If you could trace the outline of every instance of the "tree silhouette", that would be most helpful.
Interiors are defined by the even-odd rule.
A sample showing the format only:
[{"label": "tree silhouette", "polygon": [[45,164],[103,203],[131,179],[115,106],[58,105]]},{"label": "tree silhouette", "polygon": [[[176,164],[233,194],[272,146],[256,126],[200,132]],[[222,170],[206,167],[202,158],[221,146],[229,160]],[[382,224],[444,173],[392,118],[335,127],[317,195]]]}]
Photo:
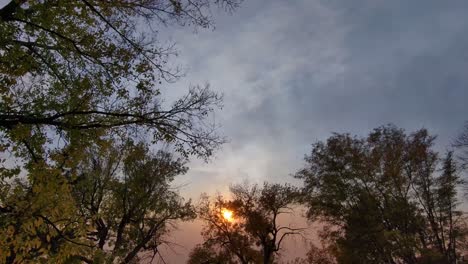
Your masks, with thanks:
[{"label": "tree silhouette", "polygon": [[312,244],[309,250],[306,255],[306,258],[297,258],[292,261],[289,261],[288,264],[335,264],[336,262],[335,258],[333,257],[332,253],[329,249],[325,248],[320,248]]},{"label": "tree silhouette", "polygon": [[464,169],[466,169],[468,165],[468,122],[467,122],[464,127],[463,131],[460,134],[456,139],[454,143],[454,147],[460,150],[461,154],[459,157],[461,162]]},{"label": "tree silhouette", "polygon": [[[203,197],[200,207],[199,217],[205,221],[203,235],[205,242],[197,247],[212,251],[214,255],[218,255],[222,252],[228,252],[227,256],[232,256],[241,263],[273,263],[275,257],[280,250],[285,238],[289,236],[303,234],[304,228],[298,228],[281,224],[279,220],[280,215],[293,213],[292,206],[298,202],[298,191],[293,187],[288,185],[272,184],[265,183],[261,188],[257,185],[235,185],[230,188],[232,199],[228,200],[219,195],[212,201],[207,196]],[[231,210],[234,216],[233,220],[225,219],[221,211],[226,209]]]},{"label": "tree silhouette", "polygon": [[457,174],[456,166],[449,151],[445,159],[441,160],[433,149],[434,137],[423,129],[407,135],[400,129],[390,125],[375,129],[365,138],[353,137],[347,134],[335,134],[326,141],[314,144],[311,154],[306,157],[307,166],[296,174],[296,177],[304,180],[304,199],[309,208],[309,219],[327,221],[339,229],[328,232],[329,238],[335,245],[338,263],[418,263],[424,259],[430,259],[431,263],[453,263],[461,258],[464,249],[455,245],[464,238],[463,219],[456,202],[457,190],[461,183]]}]

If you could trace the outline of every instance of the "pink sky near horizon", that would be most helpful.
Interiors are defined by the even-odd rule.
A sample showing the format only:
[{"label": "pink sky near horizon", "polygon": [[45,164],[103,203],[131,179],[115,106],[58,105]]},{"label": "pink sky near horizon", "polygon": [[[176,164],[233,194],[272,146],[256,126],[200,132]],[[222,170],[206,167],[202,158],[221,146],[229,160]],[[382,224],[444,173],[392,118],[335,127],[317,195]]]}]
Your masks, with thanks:
[{"label": "pink sky near horizon", "polygon": [[[162,246],[160,252],[164,259],[165,263],[170,264],[186,263],[190,252],[196,244],[204,242],[201,233],[203,224],[202,220],[196,219],[196,220],[179,224],[177,229],[169,233],[167,240],[175,242],[171,247],[167,246]],[[319,240],[317,232],[321,230],[321,225],[309,223],[303,215],[303,209],[297,208],[292,215],[282,215],[279,220],[280,225],[290,225],[294,227],[308,227],[304,235],[308,240],[307,242],[299,236],[293,237],[291,236],[285,239],[280,258],[283,261],[293,260],[297,257],[304,257],[307,251],[308,245],[311,243],[317,243]],[[164,263],[160,260],[155,258],[154,263]]]}]

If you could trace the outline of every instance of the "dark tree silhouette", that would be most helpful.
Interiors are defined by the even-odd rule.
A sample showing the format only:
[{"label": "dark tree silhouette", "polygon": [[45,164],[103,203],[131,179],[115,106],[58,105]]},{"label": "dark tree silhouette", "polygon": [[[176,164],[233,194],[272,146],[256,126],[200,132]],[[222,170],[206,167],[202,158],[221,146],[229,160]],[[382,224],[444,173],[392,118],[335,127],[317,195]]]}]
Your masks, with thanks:
[{"label": "dark tree silhouette", "polygon": [[462,153],[458,156],[462,164],[464,170],[465,169],[466,169],[468,165],[468,122],[467,122],[464,127],[463,131],[460,134],[456,139],[453,145],[457,149]]},{"label": "dark tree silhouette", "polygon": [[[228,256],[233,256],[241,263],[263,263],[268,264],[273,263],[275,257],[280,250],[285,238],[294,235],[302,235],[305,229],[281,224],[278,218],[283,214],[293,214],[292,206],[298,202],[298,191],[293,187],[288,185],[272,184],[265,183],[262,188],[255,185],[251,186],[245,185],[235,185],[231,187],[232,199],[228,200],[219,195],[213,202],[207,197],[203,198],[200,208],[199,217],[205,221],[205,225],[203,235],[205,239],[204,244],[198,247],[209,249],[216,254],[223,252],[229,252]],[[231,210],[234,216],[232,220],[223,218],[223,210]]]},{"label": "dark tree silhouette", "polygon": [[326,141],[314,144],[311,154],[306,157],[306,167],[296,174],[297,178],[304,180],[304,199],[309,208],[309,219],[326,221],[339,229],[329,231],[329,238],[335,246],[338,263],[419,263],[424,259],[428,259],[434,263],[453,263],[461,258],[464,249],[456,244],[465,238],[464,221],[456,203],[457,189],[461,184],[451,152],[441,160],[433,149],[434,138],[424,128],[408,135],[402,130],[390,125],[375,129],[365,138],[353,137],[347,134],[335,134]]},{"label": "dark tree silhouette", "polygon": [[288,264],[335,264],[336,260],[329,249],[325,248],[320,248],[312,244],[310,247],[309,251],[307,253],[305,258],[297,258],[292,261],[289,261]]}]

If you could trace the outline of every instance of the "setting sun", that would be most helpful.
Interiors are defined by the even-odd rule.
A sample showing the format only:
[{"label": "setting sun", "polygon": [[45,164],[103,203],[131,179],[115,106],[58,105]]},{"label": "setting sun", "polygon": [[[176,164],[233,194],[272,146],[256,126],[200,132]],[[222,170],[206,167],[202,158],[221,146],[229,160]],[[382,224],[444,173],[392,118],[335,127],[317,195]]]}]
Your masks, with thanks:
[{"label": "setting sun", "polygon": [[233,221],[233,213],[232,211],[227,209],[223,209],[222,211],[222,215],[224,219],[230,222]]}]

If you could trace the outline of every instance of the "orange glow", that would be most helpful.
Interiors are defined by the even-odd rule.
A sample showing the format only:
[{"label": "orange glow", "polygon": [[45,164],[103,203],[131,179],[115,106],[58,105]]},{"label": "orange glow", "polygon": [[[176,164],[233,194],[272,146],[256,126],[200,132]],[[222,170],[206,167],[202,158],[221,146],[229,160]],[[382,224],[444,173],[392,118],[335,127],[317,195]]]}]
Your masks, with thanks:
[{"label": "orange glow", "polygon": [[235,219],[233,217],[233,213],[232,211],[227,209],[223,209],[222,211],[222,215],[224,219],[230,222],[231,222]]}]

